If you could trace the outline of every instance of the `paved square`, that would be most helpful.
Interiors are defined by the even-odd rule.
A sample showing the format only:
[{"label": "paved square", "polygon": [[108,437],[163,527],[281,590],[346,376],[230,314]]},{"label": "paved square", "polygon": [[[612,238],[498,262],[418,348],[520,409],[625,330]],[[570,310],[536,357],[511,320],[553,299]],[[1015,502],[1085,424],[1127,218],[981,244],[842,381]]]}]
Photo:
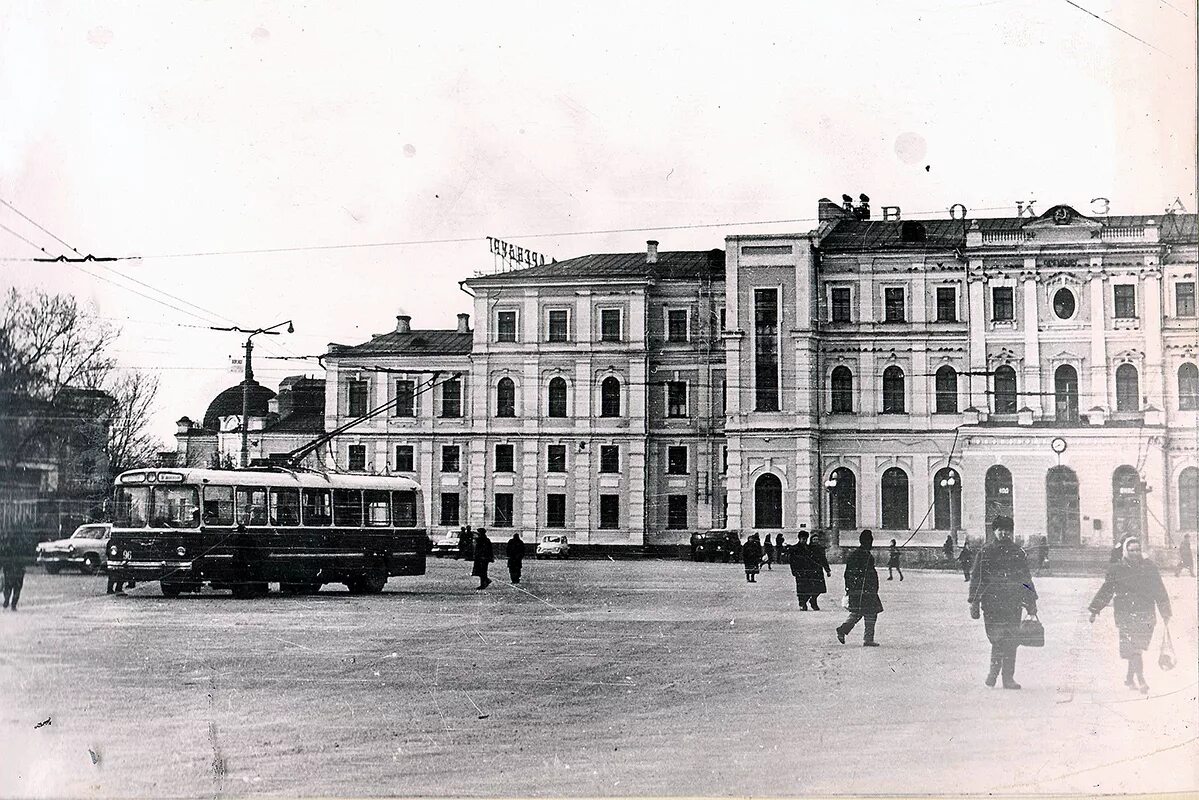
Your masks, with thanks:
[{"label": "paved square", "polygon": [[500,563],[491,589],[477,593],[464,562],[430,560],[427,576],[392,580],[384,596],[352,597],[329,589],[318,597],[235,600],[223,594],[164,600],[155,585],[140,586],[127,597],[104,596],[104,577],[50,576],[31,569],[21,612],[0,615],[0,796],[437,795],[781,795],[785,794],[1175,791],[1199,787],[1195,581],[1168,577],[1179,666],[1166,674],[1157,669],[1157,637],[1147,657],[1148,698],[1125,689],[1110,609],[1092,627],[1084,609],[1101,578],[1038,578],[1047,647],[1019,652],[1019,693],[982,686],[989,651],[981,623],[970,620],[960,573],[909,570],[904,582],[883,580],[878,650],[860,647],[860,626],[845,646],[836,644],[842,569],[837,565],[820,613],[797,611],[790,573],[777,568],[748,585],[736,565],[643,561],[528,561],[522,589],[509,586]]}]

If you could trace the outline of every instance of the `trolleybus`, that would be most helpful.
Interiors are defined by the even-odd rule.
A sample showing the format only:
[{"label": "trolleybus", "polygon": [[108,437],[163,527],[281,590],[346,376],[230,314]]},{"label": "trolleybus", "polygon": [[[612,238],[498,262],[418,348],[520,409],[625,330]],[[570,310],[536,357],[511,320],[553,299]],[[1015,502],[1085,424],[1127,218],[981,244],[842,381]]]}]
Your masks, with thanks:
[{"label": "trolleybus", "polygon": [[408,478],[307,472],[278,468],[227,470],[165,468],[129,470],[116,478],[113,529],[108,548],[108,571],[115,580],[159,581],[164,595],[171,597],[184,592],[198,592],[204,583],[243,596],[265,595],[269,583],[278,582],[285,593],[309,594],[330,583],[345,583],[353,594],[381,593],[390,576],[424,574],[428,540],[422,517],[421,486]]}]

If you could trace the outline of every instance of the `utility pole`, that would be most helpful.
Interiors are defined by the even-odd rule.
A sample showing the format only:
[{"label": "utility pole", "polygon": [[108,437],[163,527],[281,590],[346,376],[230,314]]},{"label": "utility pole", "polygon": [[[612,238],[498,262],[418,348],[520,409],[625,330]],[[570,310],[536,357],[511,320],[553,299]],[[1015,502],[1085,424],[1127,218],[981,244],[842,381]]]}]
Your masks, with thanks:
[{"label": "utility pole", "polygon": [[249,460],[248,429],[249,399],[248,394],[250,384],[253,380],[252,361],[253,337],[260,334],[278,335],[282,332],[274,330],[286,324],[288,333],[294,333],[294,326],[290,319],[265,328],[252,329],[244,329],[237,326],[225,327],[218,327],[210,326],[210,330],[249,333],[244,345],[245,354],[244,377],[242,384],[242,409],[240,425],[241,429],[241,440],[239,460],[239,468],[247,468]]}]

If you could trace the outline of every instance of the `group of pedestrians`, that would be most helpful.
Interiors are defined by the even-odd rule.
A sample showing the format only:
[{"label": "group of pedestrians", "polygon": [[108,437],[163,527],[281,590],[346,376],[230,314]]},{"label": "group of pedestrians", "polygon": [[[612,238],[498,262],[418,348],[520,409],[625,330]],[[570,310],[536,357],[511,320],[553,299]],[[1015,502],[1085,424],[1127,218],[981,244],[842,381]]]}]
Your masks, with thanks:
[{"label": "group of pedestrians", "polygon": [[[472,576],[479,578],[479,584],[475,589],[482,590],[488,588],[492,581],[489,577],[489,567],[495,560],[493,544],[487,534],[485,528],[481,527],[473,531]],[[525,544],[518,530],[507,542],[506,557],[511,583],[515,585],[520,585],[525,551]]]}]

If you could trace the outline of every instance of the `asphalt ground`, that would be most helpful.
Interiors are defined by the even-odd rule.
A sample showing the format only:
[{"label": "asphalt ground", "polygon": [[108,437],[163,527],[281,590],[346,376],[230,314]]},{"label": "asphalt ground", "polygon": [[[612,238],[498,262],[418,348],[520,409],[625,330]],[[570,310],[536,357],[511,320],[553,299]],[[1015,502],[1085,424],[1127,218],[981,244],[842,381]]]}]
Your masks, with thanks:
[{"label": "asphalt ground", "polygon": [[1157,668],[1157,635],[1147,657],[1148,697],[1125,689],[1110,609],[1092,626],[1085,610],[1099,577],[1038,578],[1047,647],[1019,651],[1020,692],[983,687],[989,652],[981,622],[970,620],[960,573],[908,570],[904,581],[883,582],[878,648],[862,648],[860,627],[840,646],[832,630],[843,619],[841,567],[836,565],[821,612],[798,612],[790,574],[777,567],[749,585],[737,565],[660,561],[527,561],[523,585],[513,588],[501,563],[488,590],[476,592],[464,562],[431,560],[425,577],[392,579],[383,596],[353,597],[330,586],[318,596],[234,600],[224,592],[166,600],[151,583],[122,596],[105,596],[105,578],[29,571],[20,612],[0,614],[0,796],[517,796],[1075,793],[1194,791],[1199,785],[1195,581],[1168,576],[1178,667],[1166,673]]}]

